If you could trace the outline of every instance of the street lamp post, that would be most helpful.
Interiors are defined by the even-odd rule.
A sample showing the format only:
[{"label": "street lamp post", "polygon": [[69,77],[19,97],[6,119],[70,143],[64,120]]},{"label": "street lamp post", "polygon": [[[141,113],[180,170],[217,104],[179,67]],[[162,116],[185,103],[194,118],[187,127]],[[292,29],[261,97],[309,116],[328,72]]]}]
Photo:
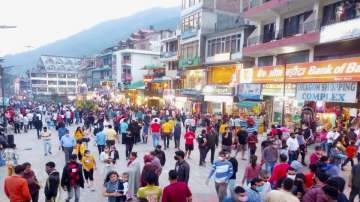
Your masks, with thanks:
[{"label": "street lamp post", "polygon": [[285,124],[285,105],[286,99],[285,101],[286,93],[286,80],[287,74],[286,76],[287,66],[287,59],[285,59],[284,64],[284,72],[283,87],[283,95],[282,100],[283,98],[282,109],[282,125],[284,128]]}]

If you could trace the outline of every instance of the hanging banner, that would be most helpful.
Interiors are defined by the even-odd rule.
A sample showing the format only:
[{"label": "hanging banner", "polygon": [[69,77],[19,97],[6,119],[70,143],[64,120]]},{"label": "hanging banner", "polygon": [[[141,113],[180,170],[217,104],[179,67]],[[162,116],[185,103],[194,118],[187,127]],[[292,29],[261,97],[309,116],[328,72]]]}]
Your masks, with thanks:
[{"label": "hanging banner", "polygon": [[347,82],[345,83],[309,83],[297,84],[296,91],[296,98],[300,100],[311,101],[337,102],[346,103],[356,103],[357,101],[356,97],[357,91],[357,82]]}]

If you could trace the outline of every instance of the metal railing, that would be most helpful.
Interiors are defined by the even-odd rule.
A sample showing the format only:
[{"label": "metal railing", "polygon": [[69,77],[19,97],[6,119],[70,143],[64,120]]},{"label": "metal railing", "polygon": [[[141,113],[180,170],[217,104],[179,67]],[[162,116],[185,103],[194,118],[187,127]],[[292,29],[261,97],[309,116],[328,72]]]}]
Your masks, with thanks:
[{"label": "metal railing", "polygon": [[275,31],[267,34],[263,34],[255,36],[250,36],[247,40],[247,47],[273,41],[282,40],[282,39],[301,35],[309,33],[314,32],[320,31],[320,23],[321,23],[318,19],[314,21],[306,22],[300,25],[292,30],[288,30],[282,29],[277,31],[278,33]]}]

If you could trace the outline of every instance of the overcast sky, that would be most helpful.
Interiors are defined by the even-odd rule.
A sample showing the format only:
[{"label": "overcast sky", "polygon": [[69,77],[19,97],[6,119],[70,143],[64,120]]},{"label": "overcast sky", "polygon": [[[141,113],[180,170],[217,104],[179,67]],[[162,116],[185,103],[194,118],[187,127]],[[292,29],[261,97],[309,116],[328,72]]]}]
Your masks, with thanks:
[{"label": "overcast sky", "polygon": [[[90,27],[98,23],[109,20],[131,15],[139,11],[148,9],[154,7],[168,7],[180,5],[180,0],[1,0],[0,25],[16,25],[17,29],[0,29],[0,57],[11,53],[15,53],[28,50],[66,37]],[[30,48],[25,46],[31,46]]]}]

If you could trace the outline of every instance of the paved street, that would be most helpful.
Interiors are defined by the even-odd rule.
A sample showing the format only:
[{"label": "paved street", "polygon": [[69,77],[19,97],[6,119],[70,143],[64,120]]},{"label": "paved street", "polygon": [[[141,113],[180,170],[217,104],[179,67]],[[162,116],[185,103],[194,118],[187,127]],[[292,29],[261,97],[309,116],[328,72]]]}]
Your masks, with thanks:
[{"label": "paved street", "polygon": [[[30,162],[41,184],[45,183],[47,176],[44,169],[44,166],[47,161],[55,161],[57,168],[61,172],[64,165],[64,155],[62,151],[58,150],[57,132],[52,129],[53,135],[52,142],[53,150],[53,154],[45,157],[43,151],[43,146],[42,141],[37,140],[35,130],[31,130],[28,134],[15,134],[15,142],[17,146],[17,151],[20,156],[19,163]],[[210,183],[209,186],[205,185],[205,180],[208,174],[210,164],[206,167],[198,167],[199,152],[195,150],[190,161],[188,160],[191,166],[190,181],[189,183],[195,199],[194,201],[208,201],[206,202],[216,201],[216,196],[213,183]],[[95,177],[96,191],[92,192],[87,189],[83,189],[81,193],[81,201],[105,201],[105,198],[101,194],[101,189],[103,180],[101,171],[102,169],[102,164],[98,163],[98,168],[95,172]],[[174,167],[175,163],[174,156],[173,141],[170,147],[166,152],[166,157],[167,161],[160,178],[160,185],[163,187],[168,184],[167,176],[167,172]],[[116,170],[120,173],[124,172],[125,162],[125,145],[117,145],[119,151],[120,157]],[[139,158],[142,158],[145,153],[152,150],[151,139],[147,145],[141,144],[134,145],[134,151],[138,151]],[[3,181],[6,174],[6,167],[0,167],[0,186],[1,188],[0,201],[7,201],[7,200],[3,191]],[[89,148],[95,155],[98,159],[97,149],[93,142],[89,143]],[[40,192],[40,201],[44,201],[43,188]],[[74,133],[75,127],[70,127],[70,131]],[[242,174],[242,168],[238,175]],[[182,147],[184,147],[184,142],[182,142]],[[61,196],[65,196],[64,191]],[[244,163],[240,165],[243,167]]]},{"label": "paved street", "polygon": [[[55,161],[57,168],[61,172],[64,165],[64,155],[62,151],[58,150],[57,132],[53,128],[53,139],[52,137],[53,154],[49,156],[44,156],[42,141],[37,140],[35,129],[26,134],[19,134],[15,135],[15,142],[17,146],[17,151],[20,156],[19,163],[30,162],[39,180],[42,185],[46,182],[47,175],[44,170],[44,166],[47,161]],[[216,195],[213,182],[208,185],[205,185],[205,180],[209,172],[210,164],[208,163],[206,167],[198,167],[199,152],[196,148],[191,159],[186,161],[190,162],[191,169],[189,185],[194,196],[194,202],[213,202],[217,201]],[[101,195],[101,189],[103,180],[101,171],[102,169],[102,164],[98,162],[98,168],[95,172],[95,179],[96,191],[92,192],[86,188],[81,191],[81,197],[80,201],[103,201],[107,200]],[[175,163],[173,156],[174,155],[173,142],[171,142],[171,148],[166,151],[166,163],[160,178],[160,185],[163,187],[168,184],[167,176],[167,172],[174,167]],[[120,159],[116,167],[118,172],[123,173],[125,166],[125,145],[117,145],[120,155]],[[147,145],[141,144],[134,145],[134,151],[138,151],[139,158],[142,158],[145,153],[152,150],[151,139]],[[7,201],[7,199],[3,193],[3,181],[6,174],[6,167],[1,167],[0,170],[0,201]],[[237,174],[237,183],[239,183],[242,178],[247,161],[243,161],[238,158],[239,164],[239,171]],[[89,143],[89,148],[95,155],[98,160],[97,149],[93,141]],[[40,201],[44,201],[43,188],[40,192]],[[75,129],[75,126],[71,126],[69,130],[73,133]],[[344,173],[345,180],[347,178],[347,172]],[[180,142],[183,149],[184,147],[184,142]],[[67,193],[62,192],[63,198]],[[207,162],[209,162],[209,154],[208,156]],[[347,170],[351,169],[348,165]],[[308,151],[311,152],[312,148]]]}]

